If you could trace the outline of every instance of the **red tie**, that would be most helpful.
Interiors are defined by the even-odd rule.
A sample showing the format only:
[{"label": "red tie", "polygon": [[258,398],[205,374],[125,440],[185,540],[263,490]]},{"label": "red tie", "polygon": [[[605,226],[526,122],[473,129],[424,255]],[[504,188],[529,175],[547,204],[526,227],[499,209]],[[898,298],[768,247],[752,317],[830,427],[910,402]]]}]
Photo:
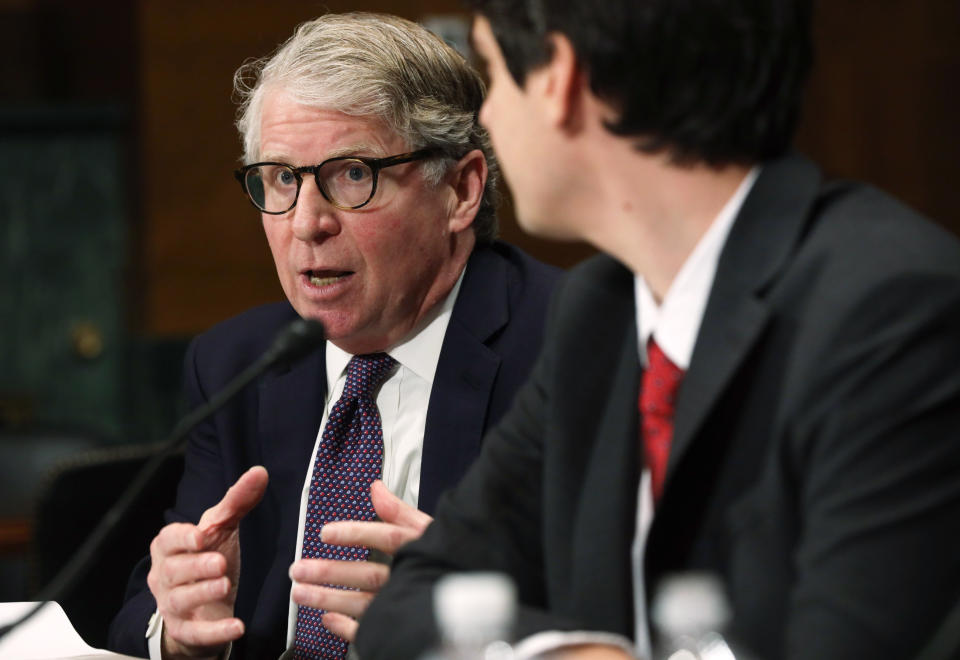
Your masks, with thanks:
[{"label": "red tie", "polygon": [[684,372],[671,362],[651,337],[647,346],[648,366],[643,374],[639,399],[639,409],[641,417],[641,436],[643,443],[645,465],[650,469],[653,498],[655,502],[659,500],[663,488],[672,437],[676,393]]}]

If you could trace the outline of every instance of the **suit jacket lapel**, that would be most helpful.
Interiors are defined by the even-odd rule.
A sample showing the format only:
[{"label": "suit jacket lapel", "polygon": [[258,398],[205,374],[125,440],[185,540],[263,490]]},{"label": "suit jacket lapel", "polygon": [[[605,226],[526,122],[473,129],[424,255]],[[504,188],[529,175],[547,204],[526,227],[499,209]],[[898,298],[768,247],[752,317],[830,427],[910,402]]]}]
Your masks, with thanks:
[{"label": "suit jacket lapel", "polygon": [[[290,540],[290,557],[293,557],[301,492],[322,418],[326,393],[325,350],[321,348],[287,371],[273,374],[261,382],[259,402],[259,430],[260,452],[270,476],[270,493],[282,515],[282,538]],[[292,533],[286,527],[293,524]]]},{"label": "suit jacket lapel", "polygon": [[766,164],[744,204],[724,246],[688,371],[683,380],[677,402],[674,435],[668,464],[667,485],[703,425],[704,421],[760,337],[769,317],[769,310],[764,298],[765,291],[786,265],[802,234],[820,183],[819,171],[809,161],[795,156]]},{"label": "suit jacket lapel", "polygon": [[[619,304],[611,305],[609,313],[603,315],[604,323],[623,332],[620,342],[613,341],[608,347],[591,346],[597,357],[597,371],[585,375],[585,382],[611,382],[596,430],[596,437],[585,480],[573,551],[573,564],[579,568],[571,577],[571,588],[582,611],[594,612],[597,629],[610,629],[633,635],[633,597],[631,548],[636,526],[636,508],[640,461],[637,398],[639,383],[639,362],[631,274],[625,270],[626,285],[617,289],[625,291]],[[613,550],[610,554],[615,560],[596,561],[598,539]]]},{"label": "suit jacket lapel", "polygon": [[419,509],[432,514],[442,491],[456,484],[479,453],[491,392],[501,361],[500,356],[485,344],[509,319],[507,266],[494,252],[480,248],[470,258],[442,347],[429,403],[423,444],[419,501]]}]

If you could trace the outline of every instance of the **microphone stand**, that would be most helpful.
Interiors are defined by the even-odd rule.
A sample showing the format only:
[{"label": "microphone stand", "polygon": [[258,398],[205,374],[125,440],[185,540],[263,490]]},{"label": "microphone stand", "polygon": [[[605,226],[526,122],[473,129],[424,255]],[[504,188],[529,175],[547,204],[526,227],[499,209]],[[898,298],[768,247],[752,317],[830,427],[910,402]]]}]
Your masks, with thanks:
[{"label": "microphone stand", "polygon": [[284,361],[291,363],[298,360],[314,350],[324,338],[323,326],[317,321],[296,319],[280,332],[269,349],[256,361],[235,377],[222,389],[213,395],[205,404],[198,407],[182,418],[163,442],[157,454],[140,470],[120,497],[108,511],[70,560],[38,594],[36,604],[16,620],[0,628],[0,639],[35,615],[48,601],[55,600],[69,594],[86,572],[110,535],[154,477],[166,458],[182,448],[186,443],[188,433],[198,424],[218,410],[251,382],[277,363]]}]

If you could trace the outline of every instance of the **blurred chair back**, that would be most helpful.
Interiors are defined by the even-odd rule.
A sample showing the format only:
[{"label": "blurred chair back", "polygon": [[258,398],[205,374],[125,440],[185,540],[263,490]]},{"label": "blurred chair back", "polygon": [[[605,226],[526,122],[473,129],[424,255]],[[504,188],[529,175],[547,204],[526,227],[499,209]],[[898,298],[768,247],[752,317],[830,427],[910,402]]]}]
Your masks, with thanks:
[{"label": "blurred chair back", "polygon": [[[136,474],[156,452],[159,445],[137,444],[111,447],[87,451],[62,462],[52,473],[38,500],[33,541],[33,577],[35,592],[49,583],[123,493]],[[177,483],[183,473],[183,453],[167,457],[151,484],[119,523],[89,571],[60,602],[74,626],[87,643],[96,648],[105,648],[109,622],[120,608],[127,580],[135,564],[149,552],[149,543],[163,525],[163,512],[174,504]]]},{"label": "blurred chair back", "polygon": [[30,599],[32,587],[28,579],[29,569],[28,555],[33,531],[33,518],[38,498],[51,468],[65,459],[102,444],[102,440],[87,433],[74,430],[30,427],[26,429],[0,429],[0,601],[21,601]]}]

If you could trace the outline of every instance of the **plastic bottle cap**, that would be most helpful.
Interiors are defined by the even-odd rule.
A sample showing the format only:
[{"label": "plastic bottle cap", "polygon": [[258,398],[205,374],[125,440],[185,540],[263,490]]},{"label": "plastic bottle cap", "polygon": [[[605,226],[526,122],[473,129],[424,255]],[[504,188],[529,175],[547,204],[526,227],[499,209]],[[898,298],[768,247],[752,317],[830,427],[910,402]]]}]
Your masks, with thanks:
[{"label": "plastic bottle cap", "polygon": [[434,586],[434,610],[442,637],[447,641],[455,644],[460,643],[478,644],[508,638],[514,619],[516,607],[516,588],[508,576],[498,573],[464,573],[445,576]]},{"label": "plastic bottle cap", "polygon": [[730,621],[731,613],[722,583],[715,575],[706,573],[688,573],[669,577],[662,581],[652,608],[652,619],[661,632],[672,638],[686,636],[697,637],[708,632],[723,632]]}]

